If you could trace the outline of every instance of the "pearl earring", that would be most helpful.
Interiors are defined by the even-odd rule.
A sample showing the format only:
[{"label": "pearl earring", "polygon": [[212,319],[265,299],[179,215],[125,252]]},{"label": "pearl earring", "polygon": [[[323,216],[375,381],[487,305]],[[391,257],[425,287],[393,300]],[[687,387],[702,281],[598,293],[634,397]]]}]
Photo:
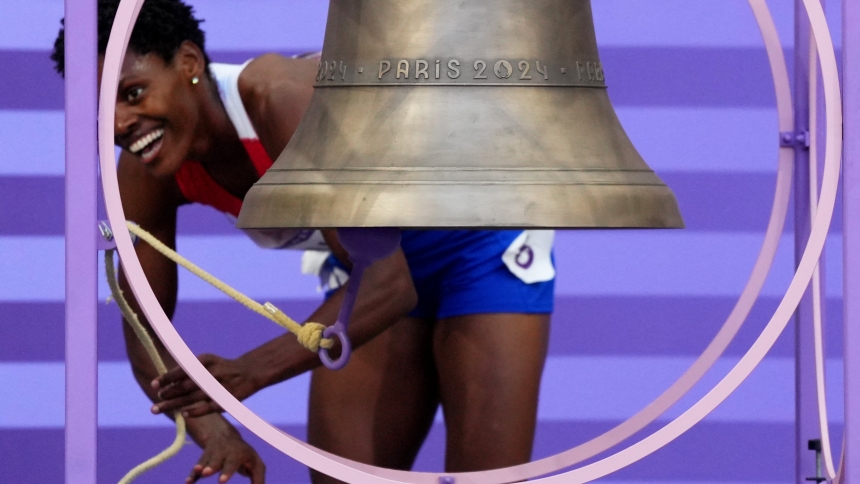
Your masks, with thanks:
[{"label": "pearl earring", "polygon": [[193,85],[197,85],[199,82],[199,78],[195,76],[195,77],[192,78],[191,83]]}]

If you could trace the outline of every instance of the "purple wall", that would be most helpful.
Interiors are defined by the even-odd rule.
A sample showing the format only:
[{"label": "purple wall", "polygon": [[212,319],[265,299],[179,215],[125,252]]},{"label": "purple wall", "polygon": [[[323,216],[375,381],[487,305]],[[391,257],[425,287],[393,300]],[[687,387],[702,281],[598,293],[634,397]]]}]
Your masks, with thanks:
[{"label": "purple wall", "polygon": [[[541,405],[536,458],[574,446],[638,410],[679,375],[708,342],[728,314],[748,275],[763,235],[775,183],[776,147],[774,98],[765,55],[751,14],[743,0],[594,0],[594,11],[610,95],[629,134],[648,162],[676,192],[689,229],[675,232],[560,233],[556,253],[559,269],[557,307]],[[0,15],[0,262],[0,440],[1,482],[62,482],[63,465],[63,86],[47,58],[62,13],[62,0],[6,2]],[[665,449],[613,477],[609,481],[686,482],[790,482],[793,478],[793,342],[784,337],[765,363],[741,389],[701,425]],[[180,251],[254,298],[274,298],[297,317],[306,316],[319,299],[313,280],[298,274],[298,254],[256,250],[219,215],[206,208],[189,207],[180,214]],[[99,482],[115,482],[125,471],[171,441],[167,420],[149,415],[145,399],[133,383],[125,361],[116,307],[99,305],[100,423]],[[213,59],[237,62],[264,51],[296,52],[320,47],[327,3],[319,0],[248,0],[240,10],[229,0],[197,0]],[[203,285],[183,275],[176,324],[195,350],[234,355],[276,334],[268,322],[256,320]],[[828,253],[828,352],[836,443],[841,432],[841,277],[838,232]],[[715,381],[744,352],[768,318],[792,273],[791,235],[788,231],[774,271],[747,326],[708,381]],[[304,408],[307,378],[300,378],[251,398],[251,407],[298,437],[304,434],[304,418],[282,412],[284,407]],[[254,440],[268,463],[270,483],[306,483],[306,470]],[[174,482],[185,477],[199,451],[191,445],[177,458],[139,482]],[[443,435],[437,425],[419,461],[421,469],[440,469]],[[785,44],[791,45],[793,16],[791,2],[771,2]],[[249,255],[241,267],[226,256],[239,250]],[[838,40],[838,1],[828,3]],[[251,275],[244,266],[263,268]],[[648,75],[657,66],[660,77]]]}]

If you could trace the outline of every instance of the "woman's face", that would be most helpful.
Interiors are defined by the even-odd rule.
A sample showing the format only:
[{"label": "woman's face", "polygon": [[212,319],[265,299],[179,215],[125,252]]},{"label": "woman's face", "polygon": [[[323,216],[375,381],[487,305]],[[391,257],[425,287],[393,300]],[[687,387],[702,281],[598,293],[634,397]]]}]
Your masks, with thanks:
[{"label": "woman's face", "polygon": [[196,72],[180,49],[169,64],[154,52],[142,55],[132,51],[127,53],[122,66],[117,94],[115,122],[115,144],[138,159],[154,176],[165,177],[174,175],[190,154],[200,114],[198,90],[203,86],[191,84]]}]

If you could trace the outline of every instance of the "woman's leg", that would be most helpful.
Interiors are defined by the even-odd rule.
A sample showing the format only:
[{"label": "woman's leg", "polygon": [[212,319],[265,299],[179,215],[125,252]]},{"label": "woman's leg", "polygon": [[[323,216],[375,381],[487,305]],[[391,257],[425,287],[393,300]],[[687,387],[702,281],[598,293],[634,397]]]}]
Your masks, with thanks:
[{"label": "woman's leg", "polygon": [[[311,384],[308,429],[308,442],[334,454],[364,463],[390,468],[409,470],[432,424],[439,401],[437,382],[432,353],[432,324],[418,319],[405,318],[355,351],[346,367],[338,372],[322,368],[313,371]],[[312,479],[315,484],[341,482],[312,470]]]},{"label": "woman's leg", "polygon": [[440,394],[447,429],[446,472],[460,472],[484,470],[521,464],[530,461],[536,424],[538,393],[547,350],[549,331],[549,314],[478,314],[440,319],[435,326],[434,351],[439,378]]}]

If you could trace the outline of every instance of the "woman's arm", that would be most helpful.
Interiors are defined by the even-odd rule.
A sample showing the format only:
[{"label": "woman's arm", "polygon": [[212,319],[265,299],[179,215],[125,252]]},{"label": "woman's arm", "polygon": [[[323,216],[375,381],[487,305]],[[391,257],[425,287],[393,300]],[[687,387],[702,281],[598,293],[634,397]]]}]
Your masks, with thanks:
[{"label": "woman's arm", "polygon": [[[416,304],[417,296],[404,255],[400,249],[388,258],[376,262],[364,272],[357,300],[348,325],[348,335],[354,348],[359,347],[405,316]],[[213,355],[201,355],[200,360],[218,380],[235,396],[241,400],[268,386],[278,383],[320,366],[321,362],[318,356],[300,345],[293,334],[284,334],[233,360],[226,359]],[[193,417],[223,411],[177,366],[155,380],[152,385],[163,390],[158,394],[165,400],[155,405],[160,412],[182,411]],[[336,321],[346,289],[342,287],[324,302],[308,319],[330,326]],[[333,231],[325,231],[326,239],[333,251],[343,259],[346,254]]]},{"label": "woman's arm", "polygon": [[[143,165],[124,151],[120,157],[117,173],[122,202],[127,219],[140,225],[169,247],[175,248],[176,224],[176,214],[180,198],[174,181],[158,179],[149,174]],[[146,243],[137,243],[135,250],[144,272],[160,304],[168,317],[172,318],[176,303],[178,284],[176,264],[163,256]],[[158,398],[150,385],[152,375],[157,375],[156,369],[130,324],[124,320],[123,329],[127,352],[135,378],[145,393],[153,400]],[[163,359],[170,367],[176,364],[155,335],[132,293],[124,272],[120,269],[119,276],[120,288],[143,325],[150,334]]]},{"label": "woman's arm", "polygon": [[[279,55],[269,54],[257,58],[246,67],[239,79],[239,89],[243,102],[262,144],[272,159],[276,159],[289,141],[310,101],[319,61],[312,59],[287,59]],[[354,347],[360,346],[406,315],[416,305],[417,297],[403,252],[398,250],[395,254],[374,264],[365,271],[357,300],[350,319],[348,334]],[[237,398],[243,399],[265,387],[283,381],[320,365],[319,356],[301,346],[291,334],[284,334],[232,361],[215,355],[201,355],[200,360],[215,377]],[[153,386],[163,390],[158,393],[164,401],[156,404],[153,411],[170,412],[180,409],[192,417],[222,410],[179,368],[174,368],[153,382]],[[335,324],[346,289],[341,288],[314,312],[309,320],[327,325]],[[330,249],[347,264],[346,252],[338,241],[335,230],[324,231]]]},{"label": "woman's arm", "polygon": [[[123,151],[118,166],[118,181],[126,217],[148,231],[171,248],[175,248],[176,230],[176,212],[183,199],[173,179],[158,179],[149,174],[143,165]],[[219,415],[210,415],[205,417],[189,419],[187,425],[190,436],[205,450],[204,457],[215,466],[219,456],[224,456],[222,462],[226,462],[228,453],[233,460],[241,460],[243,465],[259,467],[253,474],[261,474],[264,468],[253,450],[245,444],[232,425]],[[145,274],[159,302],[167,315],[172,318],[176,303],[178,282],[177,266],[146,243],[138,243],[135,249]],[[127,352],[134,376],[144,393],[154,402],[158,400],[157,391],[150,384],[159,373],[139,339],[127,321],[122,321]],[[176,367],[176,362],[163,346],[144,317],[124,275],[120,270],[119,284],[131,307],[138,315],[141,322],[152,337],[158,351],[168,368]]]},{"label": "woman's arm", "polygon": [[[358,296],[349,322],[348,331],[350,341],[356,349],[408,314],[417,302],[417,296],[403,252],[398,249],[394,254],[375,263],[364,272]],[[295,338],[286,335],[275,339],[243,355],[238,359],[259,364],[259,380],[256,390],[278,383],[321,365],[318,355],[300,347]],[[329,298],[310,316],[309,320],[330,326],[336,321],[346,290],[345,285]],[[338,257],[346,263],[345,251],[340,244],[334,231],[325,231],[326,239],[335,254],[342,254]]]},{"label": "woman's arm", "polygon": [[239,89],[243,104],[265,150],[272,160],[276,161],[292,137],[310,103],[319,63],[318,59],[291,59],[275,54],[266,54],[255,59],[244,69],[239,79]]}]

